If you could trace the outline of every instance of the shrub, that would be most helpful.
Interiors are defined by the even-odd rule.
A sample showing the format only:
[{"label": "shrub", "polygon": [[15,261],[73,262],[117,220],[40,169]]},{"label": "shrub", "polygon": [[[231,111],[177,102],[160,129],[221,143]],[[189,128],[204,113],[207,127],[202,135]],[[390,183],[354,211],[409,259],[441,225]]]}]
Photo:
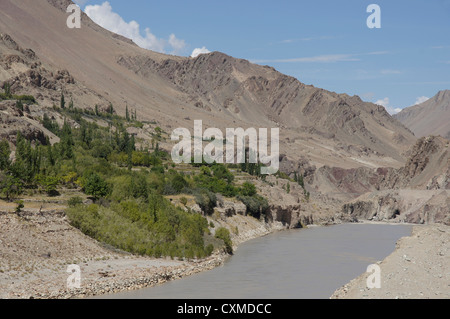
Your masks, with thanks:
[{"label": "shrub", "polygon": [[172,257],[199,258],[210,255],[212,251],[210,246],[205,247],[203,237],[208,225],[206,219],[200,215],[188,213],[176,208],[161,196],[153,195],[148,203],[133,199],[113,204],[109,207],[101,207],[95,204],[68,208],[66,212],[72,225],[78,228],[84,233],[102,242],[112,246],[132,253],[157,257],[168,256]]},{"label": "shrub", "polygon": [[223,240],[225,247],[225,249],[226,253],[231,254],[233,253],[232,243],[229,230],[223,227],[221,227],[216,230],[215,235],[216,238]]},{"label": "shrub", "polygon": [[24,208],[24,204],[23,200],[18,200],[14,202],[17,204],[17,205],[15,209],[16,214],[17,213],[21,212],[21,209]]},{"label": "shrub", "polygon": [[248,182],[244,182],[240,190],[240,193],[244,196],[253,196],[257,194],[257,192],[256,188],[254,184]]},{"label": "shrub", "polygon": [[81,197],[77,196],[73,197],[71,197],[68,201],[68,206],[70,207],[74,207],[82,204],[82,201]]},{"label": "shrub", "polygon": [[198,191],[195,196],[196,202],[200,207],[205,214],[210,215],[214,212],[214,208],[216,207],[217,203],[217,199],[216,195],[212,192],[208,190],[204,189]]},{"label": "shrub", "polygon": [[206,246],[205,251],[207,256],[211,255],[214,249],[214,246],[211,244],[210,244]]},{"label": "shrub", "polygon": [[28,95],[13,95],[12,98],[19,101],[23,102],[27,104],[35,104],[36,102],[34,96]]},{"label": "shrub", "polygon": [[265,214],[267,211],[269,207],[267,200],[263,197],[259,195],[254,195],[256,196],[238,196],[237,198],[246,205],[246,213],[258,219],[261,217],[261,214]]}]

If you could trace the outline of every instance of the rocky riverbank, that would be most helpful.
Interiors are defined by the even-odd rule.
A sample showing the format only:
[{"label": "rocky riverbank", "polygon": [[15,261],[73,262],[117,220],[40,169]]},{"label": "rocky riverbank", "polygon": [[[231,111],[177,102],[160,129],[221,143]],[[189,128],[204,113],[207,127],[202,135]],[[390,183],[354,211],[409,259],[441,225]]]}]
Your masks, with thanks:
[{"label": "rocky riverbank", "polygon": [[[3,207],[0,218],[0,298],[7,299],[51,298],[61,299],[91,297],[105,294],[150,287],[214,268],[221,265],[229,255],[218,252],[206,259],[193,261],[149,258],[131,255],[102,245],[83,234],[69,224],[61,207],[33,207],[27,202],[26,209],[19,213],[13,212],[13,207]],[[263,223],[251,217],[237,214],[227,217],[223,216],[213,221],[219,227],[226,227],[230,229],[235,248],[241,243],[254,238],[266,235],[274,231],[287,229],[281,222]],[[80,266],[81,285],[79,289],[67,289],[67,280],[70,275],[67,271],[70,264]]]},{"label": "rocky riverbank", "polygon": [[[62,208],[55,204],[33,206],[33,202],[27,203],[25,210],[18,214],[13,212],[15,207],[3,207],[0,215],[0,298],[26,299],[31,298],[54,299],[81,298],[90,297],[150,287],[212,269],[223,264],[228,255],[217,253],[206,259],[194,261],[149,258],[135,256],[103,246],[69,225]],[[366,286],[367,273],[362,275],[337,291],[331,298],[450,298],[450,280],[448,271],[450,227],[442,224],[415,226],[412,236],[400,240],[394,253],[380,263],[382,274],[382,288],[369,290]],[[276,209],[269,224],[237,212],[237,205],[232,213],[228,209],[233,203],[224,203],[218,213],[208,218],[216,227],[225,227],[230,230],[235,250],[243,242],[292,227],[283,216],[291,215],[295,217],[295,224],[301,214],[291,207]],[[67,289],[67,280],[70,275],[67,271],[69,265],[74,264],[80,266],[81,284],[80,289]],[[303,219],[303,221],[319,224],[327,220],[323,215],[315,220]],[[328,223],[340,223],[338,218]]]},{"label": "rocky riverbank", "polygon": [[426,225],[414,226],[411,236],[402,238],[398,241],[394,252],[378,264],[381,270],[380,276],[381,282],[380,288],[368,289],[367,284],[367,279],[371,274],[366,272],[339,289],[332,295],[331,299],[450,299],[450,293],[450,227],[442,224],[433,225]]}]

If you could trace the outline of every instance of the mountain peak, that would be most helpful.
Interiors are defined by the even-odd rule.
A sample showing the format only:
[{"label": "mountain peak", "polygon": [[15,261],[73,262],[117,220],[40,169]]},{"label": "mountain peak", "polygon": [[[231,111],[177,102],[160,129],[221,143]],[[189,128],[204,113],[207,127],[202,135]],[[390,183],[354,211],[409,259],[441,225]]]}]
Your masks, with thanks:
[{"label": "mountain peak", "polygon": [[442,90],[438,92],[433,98],[437,103],[444,102],[447,100],[448,104],[450,104],[450,90]]},{"label": "mountain peak", "polygon": [[446,138],[450,138],[450,90],[442,90],[430,99],[420,104],[409,107],[404,109],[399,113],[394,116],[396,118],[411,130],[417,137],[421,137],[431,135],[440,135]]}]

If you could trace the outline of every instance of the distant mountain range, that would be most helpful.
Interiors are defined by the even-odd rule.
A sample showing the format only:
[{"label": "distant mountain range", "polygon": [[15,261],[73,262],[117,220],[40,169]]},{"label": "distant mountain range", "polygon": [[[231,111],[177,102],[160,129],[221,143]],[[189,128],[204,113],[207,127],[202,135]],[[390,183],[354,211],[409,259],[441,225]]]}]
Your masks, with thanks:
[{"label": "distant mountain range", "polygon": [[[48,113],[62,123],[63,119],[52,113],[53,107],[59,104],[62,92],[78,108],[106,110],[111,103],[118,114],[124,115],[127,107],[149,128],[159,127],[168,134],[174,129],[181,127],[193,130],[194,120],[203,120],[204,127],[227,128],[280,128],[280,168],[286,175],[302,174],[312,194],[327,194],[320,199],[325,201],[331,198],[334,205],[368,192],[384,189],[411,187],[436,191],[449,188],[450,172],[448,168],[448,141],[442,139],[418,139],[423,136],[435,133],[450,138],[450,91],[442,91],[426,102],[406,109],[392,118],[382,106],[362,101],[359,97],[336,93],[305,84],[268,66],[262,66],[218,52],[200,55],[195,58],[167,55],[140,48],[130,40],[101,28],[83,13],[81,29],[69,29],[66,25],[67,16],[66,9],[73,2],[69,0],[0,0],[0,85],[8,81],[13,94],[32,94],[37,101],[26,114],[15,111],[11,101],[0,102],[0,138],[6,138],[13,143],[18,129],[29,139],[44,139],[47,135],[52,143],[59,140],[40,125],[43,115]],[[148,143],[151,137],[139,128],[134,128],[136,136]],[[173,146],[169,138],[159,146],[168,150]],[[414,149],[420,150],[419,155],[414,157]],[[444,209],[450,204],[445,202]]]},{"label": "distant mountain range", "polygon": [[140,120],[155,121],[168,132],[177,127],[191,128],[195,119],[201,120],[209,126],[222,129],[228,127],[280,127],[280,151],[294,162],[307,162],[316,167],[325,165],[349,168],[363,166],[369,167],[388,166],[401,167],[406,159],[403,153],[417,141],[412,133],[398,121],[390,116],[383,107],[362,101],[359,97],[336,93],[304,84],[294,78],[280,73],[271,67],[258,65],[217,52],[203,55],[193,58],[166,55],[139,48],[130,40],[112,33],[98,26],[83,13],[81,29],[69,29],[66,25],[67,16],[66,9],[72,0],[1,0],[0,5],[0,31],[3,35],[0,44],[1,59],[0,82],[9,81],[16,94],[34,94],[41,107],[48,107],[58,104],[62,89],[77,107],[93,109],[95,104],[104,109],[111,103],[119,114],[124,114],[126,106],[136,111]]},{"label": "distant mountain range", "polygon": [[439,92],[432,98],[422,103],[404,109],[399,113],[394,116],[414,133],[416,137],[422,137],[430,135],[440,135],[450,140],[450,90],[444,90]]}]

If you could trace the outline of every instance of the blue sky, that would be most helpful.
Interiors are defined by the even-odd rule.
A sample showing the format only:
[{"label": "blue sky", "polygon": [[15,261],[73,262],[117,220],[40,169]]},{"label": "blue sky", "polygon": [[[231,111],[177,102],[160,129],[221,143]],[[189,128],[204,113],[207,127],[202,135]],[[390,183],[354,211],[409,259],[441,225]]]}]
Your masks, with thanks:
[{"label": "blue sky", "polygon": [[[132,38],[143,47],[171,54],[190,56],[195,49],[202,48],[212,51],[220,51],[235,57],[274,67],[281,72],[295,77],[304,83],[336,92],[359,96],[364,100],[384,105],[391,113],[435,95],[439,90],[450,89],[450,0],[347,0],[343,1],[331,0],[304,1],[296,0],[269,1],[265,0],[218,1],[214,0],[168,0],[164,1],[136,0],[77,0],[83,10],[97,22],[107,28]],[[370,14],[365,11],[372,2],[381,8],[381,29],[369,29],[366,22]]]}]

